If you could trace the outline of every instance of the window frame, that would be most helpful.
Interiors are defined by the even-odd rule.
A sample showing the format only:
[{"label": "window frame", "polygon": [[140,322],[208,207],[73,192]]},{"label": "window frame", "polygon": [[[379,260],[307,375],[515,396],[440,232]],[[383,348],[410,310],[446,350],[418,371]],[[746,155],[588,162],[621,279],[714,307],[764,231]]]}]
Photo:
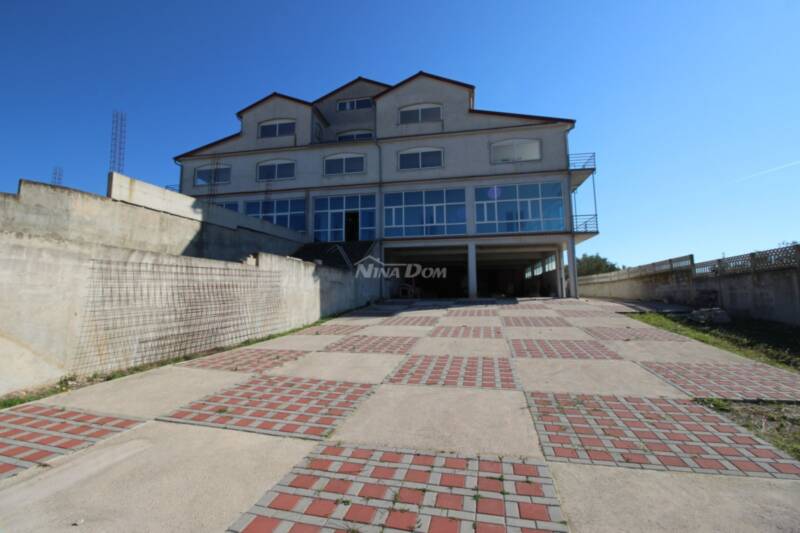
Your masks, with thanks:
[{"label": "window frame", "polygon": [[[337,100],[336,107],[336,112],[342,112],[361,111],[369,109],[374,109],[375,106],[373,97],[357,97],[355,98],[350,98]],[[367,107],[357,107],[357,103],[360,101],[369,101],[370,105]],[[345,104],[345,109],[340,109],[341,104]]]},{"label": "window frame", "polygon": [[[443,168],[445,167],[444,160],[444,149],[439,147],[416,147],[414,148],[398,151],[396,157],[396,170],[404,172]],[[440,152],[440,164],[436,166],[422,166],[422,153]],[[418,158],[417,159],[419,166],[406,168],[401,168],[401,157],[402,155],[418,154]]]},{"label": "window frame", "polygon": [[[490,154],[490,160],[491,164],[509,164],[521,162],[538,161],[542,161],[542,141],[538,138],[514,138],[512,139],[507,139],[491,142],[489,146]],[[495,148],[499,146],[512,145],[516,157],[517,146],[523,142],[531,142],[536,143],[538,151],[538,157],[531,159],[519,159],[515,158],[510,160],[498,160],[495,156]]]},{"label": "window frame", "polygon": [[[337,134],[337,142],[361,142],[370,140],[374,140],[374,131],[369,129],[356,129],[352,130],[346,130],[341,132]],[[344,140],[340,137],[344,136],[355,135],[363,135],[365,134],[369,134],[369,138],[360,138],[346,139]]]},{"label": "window frame", "polygon": [[[212,181],[214,185],[226,184],[230,184],[232,180],[232,166],[229,164],[206,164],[195,168],[193,172],[193,186],[198,187],[207,187],[212,185]],[[216,179],[216,173],[214,173],[211,180],[209,180],[205,183],[198,183],[198,172],[205,170],[215,170],[224,169],[228,169],[228,175],[227,179],[223,180]]]},{"label": "window frame", "polygon": [[[468,234],[468,220],[466,187],[448,187],[418,190],[383,191],[383,237],[388,239],[399,238],[417,238],[451,236],[456,235],[460,236]],[[448,207],[454,207],[461,206],[464,212],[463,221],[448,223]],[[422,224],[408,224],[407,208],[421,208]],[[387,195],[397,195],[401,195],[402,200],[400,204],[392,205],[387,205],[386,199]],[[448,201],[448,195],[449,191],[461,191],[464,200]],[[412,202],[406,204],[406,196],[418,193],[422,196],[420,203]],[[442,201],[428,201],[427,195],[442,192]],[[431,228],[442,227],[442,232],[438,233]],[[413,228],[419,228],[421,233],[414,233]],[[429,214],[433,215],[434,220],[429,223]],[[460,227],[463,231],[454,231]],[[405,231],[409,227],[413,231]],[[453,231],[448,231],[451,227]]]},{"label": "window frame", "polygon": [[[566,212],[566,202],[564,198],[565,187],[562,181],[536,181],[538,182],[516,183],[474,188],[475,232],[482,235],[532,233],[559,233],[567,231]],[[478,200],[478,191],[484,189],[490,189],[494,187],[500,188],[507,187],[515,187],[514,197],[506,199]],[[561,217],[544,217],[544,201],[560,200]],[[500,216],[500,204],[510,203],[515,203],[515,219],[502,220]],[[538,196],[521,198],[520,187],[533,186],[538,187]],[[542,190],[544,186],[558,184],[560,191],[560,196],[544,196]],[[538,223],[540,229],[523,229],[523,222],[531,225]],[[501,229],[503,223],[515,225],[516,229]],[[483,227],[494,224],[494,231],[483,231]],[[539,217],[532,216],[534,203]],[[552,227],[556,221],[560,226],[556,228]],[[528,216],[523,218],[523,211],[527,211]],[[522,204],[526,206],[523,210]]]},{"label": "window frame", "polygon": [[[331,155],[323,157],[323,177],[329,177],[365,174],[367,171],[367,158],[366,154],[360,153],[353,153],[346,152],[342,153],[332,154]],[[362,158],[363,164],[361,171],[347,172],[346,167],[346,159]],[[328,173],[327,168],[326,169],[328,160],[335,160],[340,159],[343,161],[342,166],[342,172],[336,173]]]},{"label": "window frame", "polygon": [[[261,161],[256,164],[256,182],[268,183],[272,182],[296,179],[296,161],[294,160],[277,158]],[[276,166],[275,178],[271,179],[262,179],[260,176],[260,168],[263,166],[270,166],[272,165]],[[287,164],[292,163],[293,168],[292,177],[278,177],[278,171],[277,166],[281,164]]]},{"label": "window frame", "polygon": [[[293,118],[276,118],[263,121],[258,124],[257,135],[258,139],[272,139],[284,137],[296,137],[296,130],[297,120]],[[276,135],[272,136],[266,136],[262,135],[262,126],[274,125],[276,125]],[[279,134],[279,125],[288,123],[294,124],[292,134]]]},{"label": "window frame", "polygon": [[[298,197],[276,198],[270,197],[243,201],[243,209],[242,213],[246,216],[271,223],[300,233],[306,233],[308,229],[307,224],[308,203],[303,195]],[[302,213],[303,221],[303,229],[292,228],[291,223],[292,215],[298,215]],[[258,214],[252,214],[247,212],[248,204],[258,203],[259,209]],[[303,202],[303,211],[292,210],[292,202],[302,200]],[[282,201],[287,201],[287,210],[277,212],[278,202]],[[287,216],[287,225],[277,224],[277,216]],[[264,207],[268,202],[273,204],[272,211],[268,213]]]},{"label": "window frame", "polygon": [[[345,236],[346,212],[359,212],[359,240],[377,240],[378,220],[377,192],[364,192],[362,193],[341,194],[313,196],[310,200],[313,211],[312,222],[313,242],[344,242]],[[341,213],[341,228],[332,228],[334,213]],[[373,226],[365,226],[365,213],[372,210],[373,216]],[[324,217],[325,223],[325,228],[317,228],[317,216]],[[348,206],[347,200],[354,197],[358,199],[358,207]],[[338,199],[341,198],[341,207],[331,208],[331,199]],[[317,200],[325,200],[326,209],[317,209]],[[361,239],[365,232],[372,231],[372,239]],[[341,240],[332,240],[332,235],[336,232],[341,232]],[[318,236],[324,234],[325,238],[318,240]],[[365,200],[371,197],[371,201]]]},{"label": "window frame", "polygon": [[[218,207],[229,210],[233,212],[239,213],[239,200],[233,200],[231,201],[218,201],[212,204]],[[230,206],[235,206],[237,209],[231,209]]]},{"label": "window frame", "polygon": [[[397,121],[397,125],[404,125],[443,122],[443,104],[439,103],[429,102],[427,103],[421,103],[409,105],[398,108]],[[439,109],[439,118],[435,120],[422,120],[422,109],[437,108]],[[411,122],[402,122],[402,113],[408,111],[417,111],[418,120]]]}]

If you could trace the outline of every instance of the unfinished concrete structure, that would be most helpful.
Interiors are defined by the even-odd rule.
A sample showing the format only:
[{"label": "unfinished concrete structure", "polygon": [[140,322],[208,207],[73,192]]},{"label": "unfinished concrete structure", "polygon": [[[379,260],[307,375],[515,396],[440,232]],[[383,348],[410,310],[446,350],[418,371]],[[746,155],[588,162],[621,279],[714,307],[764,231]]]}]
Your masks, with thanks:
[{"label": "unfinished concrete structure", "polygon": [[[597,213],[576,214],[573,194],[595,173],[595,154],[569,154],[568,135],[576,121],[569,119],[476,109],[473,85],[421,72],[393,85],[360,77],[311,102],[275,92],[237,112],[241,131],[175,157],[181,167],[180,191],[196,198],[306,233],[310,240],[325,242],[377,241],[380,261],[448,267],[448,278],[417,282],[410,294],[443,297],[577,295],[574,245],[597,234]],[[564,250],[570,267],[569,292],[561,271]],[[396,283],[384,288],[384,296],[392,296],[404,286]]]}]

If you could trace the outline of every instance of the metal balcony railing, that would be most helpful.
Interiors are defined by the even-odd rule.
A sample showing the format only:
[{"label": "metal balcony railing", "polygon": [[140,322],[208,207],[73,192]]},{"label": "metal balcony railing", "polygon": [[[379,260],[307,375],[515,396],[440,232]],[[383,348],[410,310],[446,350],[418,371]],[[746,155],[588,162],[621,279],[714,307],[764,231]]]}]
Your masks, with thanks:
[{"label": "metal balcony railing", "polygon": [[590,169],[596,169],[596,153],[592,152],[587,153],[577,153],[569,154],[569,167],[571,170]]},{"label": "metal balcony railing", "polygon": [[573,218],[573,232],[578,233],[598,233],[598,218],[596,214],[593,215],[575,215]]}]

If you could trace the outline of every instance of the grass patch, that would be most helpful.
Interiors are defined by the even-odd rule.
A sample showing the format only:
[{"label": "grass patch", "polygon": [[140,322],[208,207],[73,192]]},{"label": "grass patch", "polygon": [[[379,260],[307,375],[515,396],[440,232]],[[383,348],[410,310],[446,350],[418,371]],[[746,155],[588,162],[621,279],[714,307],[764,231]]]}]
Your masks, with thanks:
[{"label": "grass patch", "polygon": [[768,321],[737,319],[727,324],[700,324],[677,315],[665,315],[657,313],[632,313],[627,316],[656,327],[694,339],[757,361],[785,368],[800,370],[800,328]]},{"label": "grass patch", "polygon": [[175,364],[210,355],[263,342],[298,332],[308,328],[317,326],[354,310],[350,310],[345,312],[322,318],[316,322],[264,337],[245,341],[236,345],[216,348],[193,354],[162,360],[104,373],[95,373],[89,376],[79,377],[72,375],[64,376],[55,384],[13,393],[0,397],[0,410],[35,401],[64,392],[81,388],[101,382],[109,381],[161,367]]},{"label": "grass patch", "polygon": [[714,399],[712,400],[697,400],[697,402],[712,408],[719,412],[736,423],[745,427],[756,435],[788,453],[796,459],[800,460],[800,404],[775,402],[756,402],[730,401]]}]

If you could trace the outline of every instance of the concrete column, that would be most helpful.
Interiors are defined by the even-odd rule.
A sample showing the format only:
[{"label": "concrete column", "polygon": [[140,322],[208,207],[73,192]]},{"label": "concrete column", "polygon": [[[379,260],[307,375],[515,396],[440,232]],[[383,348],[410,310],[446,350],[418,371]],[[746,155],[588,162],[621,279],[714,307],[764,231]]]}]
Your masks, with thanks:
[{"label": "concrete column", "polygon": [[468,243],[467,248],[468,256],[467,260],[468,264],[468,294],[469,298],[477,298],[478,294],[477,281],[477,267],[476,248],[475,243]]},{"label": "concrete column", "polygon": [[565,285],[564,281],[563,258],[563,251],[559,248],[555,253],[556,261],[556,265],[557,291],[559,299],[565,297],[564,287]]},{"label": "concrete column", "polygon": [[574,236],[570,236],[569,238],[567,250],[568,257],[569,277],[569,281],[570,297],[574,298],[578,298],[577,268],[576,260]]}]

